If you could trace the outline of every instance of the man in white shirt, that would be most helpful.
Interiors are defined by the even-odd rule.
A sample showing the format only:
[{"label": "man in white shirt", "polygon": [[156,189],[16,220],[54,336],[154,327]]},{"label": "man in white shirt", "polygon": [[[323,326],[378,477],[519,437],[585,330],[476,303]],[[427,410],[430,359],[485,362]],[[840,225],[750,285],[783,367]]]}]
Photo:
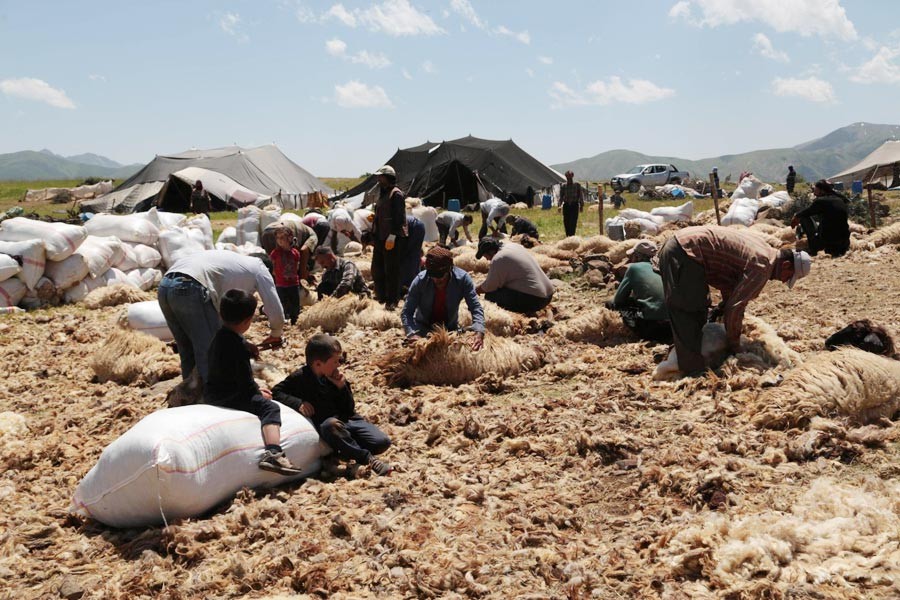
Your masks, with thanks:
[{"label": "man in white shirt", "polygon": [[350,214],[345,208],[335,208],[330,210],[327,216],[330,228],[329,236],[330,246],[333,252],[337,253],[337,247],[338,235],[342,233],[348,237],[353,241],[359,242],[361,238],[361,233]]},{"label": "man in white shirt", "polygon": [[495,236],[499,233],[506,233],[506,228],[505,219],[510,210],[510,206],[504,201],[497,198],[491,198],[479,204],[482,218],[482,224],[479,233],[479,239],[484,238],[487,234],[489,227],[491,230],[491,234]]},{"label": "man in white shirt", "polygon": [[456,245],[459,238],[459,228],[462,228],[469,243],[473,242],[472,238],[468,229],[468,225],[472,224],[473,220],[472,216],[470,215],[452,211],[445,211],[436,216],[436,223],[439,233],[439,243],[445,246],[449,237],[451,245]]},{"label": "man in white shirt", "polygon": [[211,250],[191,254],[176,261],[163,278],[158,289],[158,301],[178,348],[183,378],[187,378],[196,366],[202,380],[206,382],[208,371],[208,351],[213,338],[221,325],[218,309],[220,299],[228,290],[238,289],[250,294],[258,292],[262,299],[264,311],[269,320],[270,334],[261,344],[280,343],[284,325],[284,314],[272,276],[260,259],[225,250]]},{"label": "man in white shirt", "polygon": [[486,279],[475,291],[480,294],[484,294],[487,299],[510,311],[521,313],[531,313],[539,311],[548,305],[552,299],[555,287],[544,273],[531,253],[521,245],[510,242],[503,242],[490,236],[480,239],[476,258],[486,257],[491,263]]}]

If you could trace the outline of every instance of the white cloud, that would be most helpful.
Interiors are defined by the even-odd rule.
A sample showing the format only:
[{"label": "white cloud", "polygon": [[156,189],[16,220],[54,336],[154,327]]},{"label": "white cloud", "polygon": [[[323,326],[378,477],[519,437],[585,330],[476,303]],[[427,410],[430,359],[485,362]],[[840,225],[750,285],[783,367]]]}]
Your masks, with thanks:
[{"label": "white cloud", "polygon": [[337,38],[326,41],[326,50],[330,55],[338,57],[342,57],[346,55],[347,44],[341,40]]},{"label": "white cloud", "polygon": [[356,80],[352,80],[343,85],[336,85],[334,96],[337,105],[346,108],[393,108],[394,106],[384,89],[379,86],[369,86]]},{"label": "white cloud", "polygon": [[8,96],[46,103],[57,108],[76,109],[75,103],[62,90],[51,87],[47,82],[34,78],[21,78],[0,80],[0,92]]},{"label": "white cloud", "polygon": [[780,62],[789,62],[789,57],[785,52],[776,50],[773,46],[769,38],[764,33],[757,33],[752,39],[753,43],[753,47],[756,52],[764,57]]},{"label": "white cloud", "polygon": [[[681,0],[674,4],[668,13],[670,17],[687,21],[698,26],[718,27],[724,25],[732,25],[742,22],[761,22],[780,32],[796,32],[803,36],[817,35],[825,37],[836,37],[843,40],[854,40],[859,36],[853,24],[847,17],[846,12],[838,0]],[[695,15],[694,9],[700,12],[699,16]]]},{"label": "white cloud", "polygon": [[529,68],[526,68],[525,71],[528,76],[532,78],[533,78],[535,74],[533,69]]},{"label": "white cloud", "polygon": [[240,15],[237,13],[232,13],[228,12],[221,16],[219,20],[219,25],[223,32],[233,37],[240,42],[245,42],[249,41],[249,36],[242,32],[241,32],[239,28],[241,21]]},{"label": "white cloud", "polygon": [[374,69],[380,69],[388,66],[392,63],[383,53],[371,53],[365,50],[356,53],[351,55],[347,54],[347,44],[338,38],[327,40],[325,45],[327,53],[331,55],[348,61],[355,64],[361,64]]},{"label": "white cloud", "polygon": [[524,44],[530,44],[531,39],[528,31],[527,30],[520,32],[515,32],[502,25],[497,27],[493,31],[494,33],[511,37]]},{"label": "white cloud", "polygon": [[353,28],[357,27],[357,20],[355,15],[346,9],[341,3],[333,5],[323,16],[323,19],[334,18],[340,21],[347,26]]},{"label": "white cloud", "polygon": [[341,4],[336,4],[323,14],[322,20],[333,18],[350,27],[365,26],[372,31],[386,33],[393,36],[435,35],[446,32],[429,17],[412,6],[408,0],[385,0],[379,4],[374,4],[368,8],[348,10]]},{"label": "white cloud", "polygon": [[404,78],[408,80],[412,80],[413,76],[410,74],[408,70],[404,68],[403,70],[402,68],[402,74]]},{"label": "white cloud", "polygon": [[428,74],[432,74],[436,73],[436,69],[431,60],[426,60],[422,63],[421,67],[424,72]]},{"label": "white cloud", "polygon": [[900,66],[893,61],[900,53],[900,49],[885,47],[881,47],[873,58],[861,65],[856,69],[854,74],[850,76],[850,80],[859,83],[869,84],[870,83],[900,83]]},{"label": "white cloud", "polygon": [[647,80],[631,79],[626,83],[616,76],[612,76],[606,81],[598,80],[591,83],[581,92],[574,90],[562,82],[554,82],[549,92],[555,108],[578,105],[607,105],[615,103],[640,104],[661,100],[675,95],[675,90],[661,87]]},{"label": "white cloud", "polygon": [[470,23],[480,29],[487,29],[487,24],[477,14],[474,8],[468,0],[451,0],[450,7],[451,5],[452,10],[458,14]]},{"label": "white cloud", "polygon": [[539,62],[546,65],[550,65],[554,63],[553,58],[545,56],[539,56],[538,59]]},{"label": "white cloud", "polygon": [[105,76],[100,74],[91,74],[88,76],[91,81],[95,81],[106,82],[107,80]]},{"label": "white cloud", "polygon": [[815,77],[809,77],[805,79],[791,78],[777,78],[772,81],[772,90],[775,95],[781,96],[802,98],[812,102],[827,103],[835,102],[836,99],[833,88],[830,83]]},{"label": "white cloud", "polygon": [[295,15],[298,21],[302,23],[314,23],[318,21],[318,19],[315,13],[312,9],[305,5],[299,4],[295,10]]}]

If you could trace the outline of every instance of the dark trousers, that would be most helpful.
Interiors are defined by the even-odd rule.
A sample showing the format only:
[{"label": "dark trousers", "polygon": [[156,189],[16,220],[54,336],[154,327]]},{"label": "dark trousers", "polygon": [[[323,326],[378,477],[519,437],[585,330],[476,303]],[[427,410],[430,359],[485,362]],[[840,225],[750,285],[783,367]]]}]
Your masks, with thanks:
[{"label": "dark trousers", "polygon": [[672,343],[672,330],[669,321],[665,320],[656,320],[644,319],[641,307],[636,301],[630,298],[626,305],[615,309],[621,314],[624,324],[631,329],[640,339],[665,343]]},{"label": "dark trousers", "polygon": [[660,274],[662,278],[666,305],[669,315],[679,368],[684,374],[693,374],[704,370],[706,366],[702,353],[702,329],[706,322],[710,303],[709,298],[709,290],[703,266],[690,258],[685,252],[676,239],[672,236],[663,246],[659,253]]},{"label": "dark trousers", "polygon": [[456,243],[459,237],[459,229],[454,230],[453,235],[450,235],[450,228],[440,223],[436,223],[439,233],[439,244],[445,246],[449,237],[450,242],[454,244]]},{"label": "dark trousers", "polygon": [[809,254],[813,256],[817,255],[819,251],[824,251],[828,254],[835,257],[844,255],[849,249],[850,245],[849,238],[837,241],[826,239],[822,236],[820,225],[811,217],[802,217],[800,220],[800,227],[803,233],[808,238]]},{"label": "dark trousers", "polygon": [[377,299],[384,304],[396,304],[400,298],[401,261],[406,252],[407,240],[403,237],[397,237],[393,250],[385,250],[385,240],[376,240],[373,246],[373,257],[371,265],[371,271]]},{"label": "dark trousers", "polygon": [[532,313],[542,309],[548,305],[552,299],[552,295],[546,298],[539,297],[507,288],[500,288],[494,291],[485,293],[485,298],[505,309],[513,312],[522,313]]},{"label": "dark trousers", "polygon": [[565,232],[567,237],[575,235],[576,231],[579,214],[579,204],[576,202],[563,203],[562,209]]},{"label": "dark trousers", "polygon": [[413,280],[419,273],[421,266],[421,260],[423,253],[423,247],[426,230],[424,223],[419,222],[417,225],[408,227],[408,233],[407,244],[404,256],[401,259],[401,270],[400,283],[401,287],[409,287]]},{"label": "dark trousers", "polygon": [[219,406],[225,408],[247,412],[253,414],[259,418],[262,426],[273,424],[280,426],[282,423],[280,413],[280,406],[273,401],[266,398],[260,394],[255,395],[242,401],[223,403],[218,402],[213,398],[205,397],[205,401],[209,404]]},{"label": "dark trousers", "polygon": [[[486,219],[487,218],[483,218],[481,228],[480,228],[478,237],[480,239],[486,236],[488,232],[488,223]],[[507,232],[505,221],[501,219],[495,219],[495,225],[499,225],[499,231],[504,234],[508,233]]]},{"label": "dark trousers", "polygon": [[344,422],[334,416],[322,422],[319,428],[321,439],[343,460],[353,460],[360,464],[367,464],[373,455],[379,454],[387,450],[391,442],[387,435],[376,426],[368,422],[362,417],[354,414],[348,421]]},{"label": "dark trousers", "polygon": [[277,294],[282,304],[285,319],[290,320],[291,324],[295,324],[300,313],[301,308],[300,303],[300,293],[299,284],[294,286],[276,287]]}]

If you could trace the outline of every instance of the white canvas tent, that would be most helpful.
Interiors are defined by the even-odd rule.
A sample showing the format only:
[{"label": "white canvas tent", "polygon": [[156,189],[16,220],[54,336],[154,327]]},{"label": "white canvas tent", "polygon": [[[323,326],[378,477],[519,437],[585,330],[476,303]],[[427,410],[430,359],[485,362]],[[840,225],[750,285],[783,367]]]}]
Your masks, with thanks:
[{"label": "white canvas tent", "polygon": [[891,188],[900,186],[900,141],[892,140],[886,142],[854,166],[828,178],[830,183],[841,182],[848,190],[852,181],[862,181],[864,186],[872,185],[878,187]]},{"label": "white canvas tent", "polygon": [[271,195],[266,195],[255,192],[243,186],[226,176],[211,170],[195,167],[188,167],[172,174],[166,185],[177,185],[176,180],[182,182],[187,188],[191,188],[196,181],[200,180],[205,190],[212,196],[219,199],[231,207],[237,208],[252,204],[259,206],[263,206],[269,203],[272,199]]}]

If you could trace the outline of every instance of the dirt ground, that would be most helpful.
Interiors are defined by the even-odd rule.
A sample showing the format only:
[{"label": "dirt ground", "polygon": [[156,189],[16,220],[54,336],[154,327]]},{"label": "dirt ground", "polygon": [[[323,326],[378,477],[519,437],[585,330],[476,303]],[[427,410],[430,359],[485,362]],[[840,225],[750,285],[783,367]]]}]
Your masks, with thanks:
[{"label": "dirt ground", "polygon": [[[499,383],[488,378],[456,387],[386,388],[374,362],[400,346],[400,332],[364,330],[349,324],[339,335],[351,360],[345,372],[355,387],[358,410],[385,430],[395,443],[384,458],[399,468],[389,477],[368,477],[341,468],[305,482],[262,491],[245,490],[204,517],[140,530],[118,530],[68,515],[73,490],[108,445],[146,415],[163,407],[172,379],[155,384],[94,383],[88,360],[116,324],[122,306],[90,311],[72,306],[0,318],[3,380],[0,396],[0,413],[0,503],[0,598],[168,598],[289,597],[380,598],[895,598],[900,596],[900,445],[892,437],[897,425],[882,421],[878,443],[861,443],[855,425],[834,415],[818,425],[832,436],[814,455],[791,461],[788,450],[808,429],[764,429],[751,422],[763,384],[788,371],[782,366],[759,372],[733,365],[697,380],[653,381],[651,375],[667,346],[632,341],[607,345],[567,342],[541,332],[518,334],[515,342],[544,349],[544,366]],[[886,245],[836,259],[818,258],[811,275],[792,290],[772,281],[748,311],[768,323],[804,359],[823,351],[823,339],[852,320],[865,317],[900,333],[900,246]],[[566,277],[555,299],[557,324],[597,308],[613,289],[580,277]],[[286,372],[300,365],[308,330],[287,329],[285,348],[269,352],[266,359]],[[261,340],[267,329],[260,320],[248,337]]]}]

